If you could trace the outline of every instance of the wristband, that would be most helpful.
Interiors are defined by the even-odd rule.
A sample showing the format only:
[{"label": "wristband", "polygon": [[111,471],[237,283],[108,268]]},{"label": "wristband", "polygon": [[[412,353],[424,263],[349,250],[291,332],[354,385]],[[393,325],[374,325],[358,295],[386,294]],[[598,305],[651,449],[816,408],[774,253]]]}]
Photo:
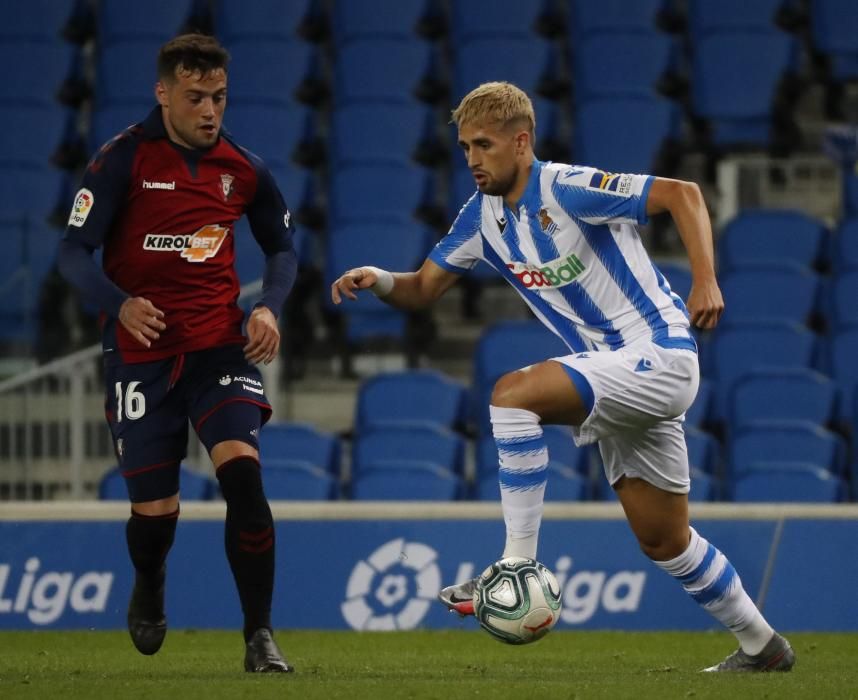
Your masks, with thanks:
[{"label": "wristband", "polygon": [[377,276],[377,281],[368,289],[379,298],[385,297],[390,294],[394,286],[394,276],[388,271],[372,266],[364,266],[364,269],[372,271]]}]

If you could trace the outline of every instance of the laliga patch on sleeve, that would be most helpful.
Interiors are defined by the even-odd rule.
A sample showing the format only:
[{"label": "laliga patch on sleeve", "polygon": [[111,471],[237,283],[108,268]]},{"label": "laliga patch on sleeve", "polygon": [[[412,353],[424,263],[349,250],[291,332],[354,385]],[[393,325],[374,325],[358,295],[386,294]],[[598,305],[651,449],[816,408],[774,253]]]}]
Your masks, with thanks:
[{"label": "laliga patch on sleeve", "polygon": [[81,188],[76,194],[75,199],[68,222],[68,226],[82,227],[84,224],[94,204],[94,196],[90,190],[86,188]]}]

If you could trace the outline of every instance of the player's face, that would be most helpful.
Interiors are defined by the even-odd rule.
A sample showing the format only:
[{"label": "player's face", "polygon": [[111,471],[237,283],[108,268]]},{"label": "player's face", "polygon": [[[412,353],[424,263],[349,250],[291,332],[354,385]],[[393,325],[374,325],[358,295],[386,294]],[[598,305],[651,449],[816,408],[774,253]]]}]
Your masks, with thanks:
[{"label": "player's face", "polygon": [[171,140],[188,148],[199,149],[209,148],[216,143],[222,123],[226,100],[227,75],[223,69],[216,69],[205,74],[183,71],[180,66],[172,80],[159,82],[156,87],[156,95],[163,108],[164,122]]},{"label": "player's face", "polygon": [[479,191],[490,196],[505,196],[512,190],[519,178],[519,166],[516,155],[516,133],[488,125],[466,124],[460,125],[458,143],[463,151]]}]

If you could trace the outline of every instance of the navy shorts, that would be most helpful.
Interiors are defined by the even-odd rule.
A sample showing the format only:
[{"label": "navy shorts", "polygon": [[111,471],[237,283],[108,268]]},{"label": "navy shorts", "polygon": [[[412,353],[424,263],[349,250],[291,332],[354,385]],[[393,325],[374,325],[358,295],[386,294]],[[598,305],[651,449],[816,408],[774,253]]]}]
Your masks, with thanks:
[{"label": "navy shorts", "polygon": [[232,345],[187,353],[151,363],[124,364],[114,354],[105,357],[106,413],[121,471],[126,480],[131,502],[142,502],[170,497],[179,491],[179,465],[187,451],[189,421],[209,453],[217,443],[227,440],[240,440],[258,449],[258,430],[271,416],[271,407],[264,393],[261,375],[257,368],[246,360],[241,345]]}]

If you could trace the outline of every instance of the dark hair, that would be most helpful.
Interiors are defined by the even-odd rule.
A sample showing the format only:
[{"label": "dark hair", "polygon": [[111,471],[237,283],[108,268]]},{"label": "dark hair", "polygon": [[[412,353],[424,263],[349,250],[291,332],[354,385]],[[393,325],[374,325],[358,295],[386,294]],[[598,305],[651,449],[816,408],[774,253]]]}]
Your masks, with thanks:
[{"label": "dark hair", "polygon": [[158,76],[160,80],[175,78],[177,68],[193,73],[198,73],[205,75],[214,70],[222,69],[226,71],[230,56],[226,49],[212,36],[197,33],[181,34],[170,40],[160,48],[157,62]]}]

